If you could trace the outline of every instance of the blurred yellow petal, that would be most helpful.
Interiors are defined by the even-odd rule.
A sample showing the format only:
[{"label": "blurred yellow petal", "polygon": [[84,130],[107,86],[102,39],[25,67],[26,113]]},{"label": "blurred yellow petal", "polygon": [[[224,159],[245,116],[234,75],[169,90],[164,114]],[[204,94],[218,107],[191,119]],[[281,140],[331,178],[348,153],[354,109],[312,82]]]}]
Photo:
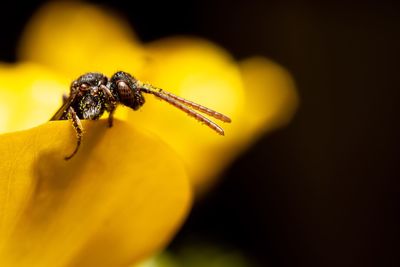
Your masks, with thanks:
[{"label": "blurred yellow petal", "polygon": [[[223,49],[210,42],[203,39],[183,37],[171,37],[147,44],[146,49],[149,59],[149,63],[143,75],[140,79],[148,80],[155,85],[177,94],[183,97],[194,101],[198,101],[205,106],[210,107],[230,115],[234,121],[238,117],[243,106],[245,96],[238,66],[231,56]],[[176,128],[170,125],[171,130]]]},{"label": "blurred yellow petal", "polygon": [[33,17],[22,35],[19,50],[19,58],[24,61],[32,61],[46,65],[62,72],[72,80],[83,73],[93,71],[101,72],[110,75],[119,69],[135,73],[141,69],[146,60],[140,44],[136,39],[135,35],[127,23],[110,10],[100,9],[93,5],[76,2],[54,2],[42,6]]},{"label": "blurred yellow petal", "polygon": [[0,64],[0,133],[25,129],[33,127],[48,121],[62,103],[62,93],[69,93],[69,87],[70,81],[64,77],[36,64],[29,63],[7,64]]},{"label": "blurred yellow petal", "polygon": [[251,139],[254,134],[261,134],[266,131],[285,125],[291,120],[298,106],[299,101],[296,89],[292,76],[281,66],[274,62],[263,57],[254,57],[243,60],[239,65],[241,70],[243,81],[247,90],[246,99],[246,110],[243,114],[243,128],[246,133],[246,138]]},{"label": "blurred yellow petal", "polygon": [[168,147],[154,137],[140,132],[133,127],[118,121],[113,128],[109,129],[106,121],[84,121],[86,132],[83,144],[77,155],[68,162],[62,158],[72,151],[76,141],[72,127],[68,121],[50,122],[30,130],[0,135],[0,206],[0,266],[127,266],[161,249],[170,239],[181,223],[189,208],[191,196],[190,189],[182,164]]}]

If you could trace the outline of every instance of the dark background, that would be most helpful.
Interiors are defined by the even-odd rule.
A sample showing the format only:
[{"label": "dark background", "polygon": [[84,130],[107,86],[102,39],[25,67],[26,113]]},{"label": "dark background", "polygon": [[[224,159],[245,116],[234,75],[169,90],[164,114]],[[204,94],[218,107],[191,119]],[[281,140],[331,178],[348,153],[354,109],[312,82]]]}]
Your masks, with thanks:
[{"label": "dark background", "polygon": [[[226,171],[219,185],[202,201],[196,204],[186,224],[172,243],[170,249],[178,252],[190,242],[204,241],[242,252],[261,266],[400,266],[400,218],[399,214],[400,192],[398,153],[400,128],[399,123],[400,80],[399,67],[400,5],[394,2],[384,1],[329,1],[325,2],[301,1],[195,1],[178,4],[170,1],[137,1],[129,5],[121,1],[94,1],[117,11],[130,21],[141,39],[148,41],[175,34],[187,34],[205,37],[228,49],[238,59],[258,54],[271,58],[287,68],[294,76],[301,99],[301,105],[291,124],[284,128],[264,136]],[[4,7],[0,21],[1,38],[0,47],[0,61],[15,61],[15,52],[20,33],[33,12],[44,1],[32,1],[27,4],[16,3],[10,7]]]}]

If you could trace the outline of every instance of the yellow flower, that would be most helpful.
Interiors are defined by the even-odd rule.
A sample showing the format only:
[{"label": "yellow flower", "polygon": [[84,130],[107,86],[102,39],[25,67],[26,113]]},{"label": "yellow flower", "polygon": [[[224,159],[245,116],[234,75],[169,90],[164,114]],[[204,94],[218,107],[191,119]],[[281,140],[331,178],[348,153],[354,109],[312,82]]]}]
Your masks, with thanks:
[{"label": "yellow flower", "polygon": [[[16,64],[0,64],[0,132],[5,134],[0,135],[0,266],[127,266],[163,249],[182,223],[191,203],[191,189],[204,193],[222,170],[244,149],[263,133],[287,123],[296,109],[298,100],[292,78],[282,67],[262,57],[256,57],[237,62],[225,50],[206,40],[186,37],[173,37],[143,45],[124,21],[94,6],[80,3],[53,2],[43,7],[33,18],[21,39],[19,51],[20,62]],[[109,130],[105,121],[84,121],[85,132],[83,144],[77,155],[68,162],[62,159],[73,150],[76,141],[74,132],[69,121],[47,122],[61,104],[61,95],[68,92],[70,82],[83,73],[94,71],[110,75],[119,70],[130,72],[138,78],[178,95],[226,114],[232,118],[233,124],[222,124],[227,136],[221,137],[178,110],[151,97],[147,97],[145,106],[137,112],[118,107],[115,126]]]},{"label": "yellow flower", "polygon": [[225,129],[226,136],[222,137],[190,119],[182,112],[149,97],[144,107],[138,113],[119,108],[117,117],[124,119],[128,118],[130,123],[143,127],[156,134],[177,151],[186,164],[190,179],[197,192],[203,192],[210,186],[221,171],[244,149],[265,132],[285,124],[290,120],[297,106],[298,100],[292,78],[285,69],[273,62],[262,57],[255,57],[236,62],[228,52],[208,41],[196,38],[182,37],[173,37],[146,44],[141,44],[124,21],[94,6],[78,3],[51,3],[40,10],[32,20],[23,36],[20,48],[20,58],[24,61],[32,61],[46,65],[70,75],[71,80],[85,72],[92,71],[100,71],[109,76],[118,70],[128,71],[138,78],[163,89],[226,114],[232,118],[233,123],[220,125]]}]

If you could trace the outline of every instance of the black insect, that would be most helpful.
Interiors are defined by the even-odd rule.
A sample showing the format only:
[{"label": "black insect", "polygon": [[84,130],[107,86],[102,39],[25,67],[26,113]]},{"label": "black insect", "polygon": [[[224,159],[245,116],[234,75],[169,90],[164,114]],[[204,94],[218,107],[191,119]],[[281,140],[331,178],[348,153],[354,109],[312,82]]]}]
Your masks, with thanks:
[{"label": "black insect", "polygon": [[225,135],[222,128],[198,112],[201,112],[224,122],[231,122],[230,118],[222,114],[203,106],[185,99],[136,79],[128,73],[120,71],[116,73],[109,79],[101,73],[87,73],[81,76],[71,84],[69,97],[63,97],[64,104],[61,107],[50,120],[71,120],[77,135],[77,144],[75,149],[70,156],[64,157],[67,160],[73,157],[77,152],[80,146],[83,134],[83,129],[80,119],[96,120],[100,118],[105,111],[109,112],[108,122],[110,128],[113,123],[113,114],[118,103],[137,110],[146,102],[142,93],[152,94],[161,99],[175,106],[197,120],[203,123],[221,135]]}]

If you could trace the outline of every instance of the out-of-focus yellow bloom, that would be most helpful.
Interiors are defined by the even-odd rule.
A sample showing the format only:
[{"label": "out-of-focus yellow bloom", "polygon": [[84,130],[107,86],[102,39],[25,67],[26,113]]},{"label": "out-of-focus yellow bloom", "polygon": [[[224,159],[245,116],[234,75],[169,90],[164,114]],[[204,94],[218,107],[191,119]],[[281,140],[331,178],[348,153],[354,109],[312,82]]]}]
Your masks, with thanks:
[{"label": "out-of-focus yellow bloom", "polygon": [[36,62],[50,66],[53,70],[57,70],[66,75],[72,80],[84,73],[94,71],[110,74],[119,69],[138,74],[146,60],[142,46],[124,21],[116,19],[110,10],[104,11],[94,6],[79,3],[57,2],[46,5],[39,9],[28,24],[21,39],[19,52],[21,59]]},{"label": "out-of-focus yellow bloom", "polygon": [[267,131],[285,124],[290,120],[297,106],[298,100],[292,78],[282,67],[262,57],[247,59],[238,63],[223,49],[205,40],[195,38],[181,37],[170,38],[147,44],[140,43],[124,21],[96,7],[79,3],[52,3],[42,8],[32,20],[24,35],[20,50],[20,59],[34,61],[76,76],[88,71],[101,71],[110,76],[117,70],[129,71],[138,78],[188,99],[224,113],[232,118],[232,124],[222,124],[227,133],[225,137],[218,136],[206,127],[197,123],[169,105],[155,100],[152,96],[148,96],[146,105],[138,112],[132,112],[119,108],[117,117],[124,118],[128,116],[131,123],[140,125],[159,135],[163,140],[176,150],[185,162],[193,185],[198,192],[204,191],[221,171],[245,148],[258,136]]},{"label": "out-of-focus yellow bloom", "polygon": [[[223,49],[205,40],[185,37],[170,38],[147,44],[140,43],[124,21],[94,6],[79,3],[51,2],[40,10],[32,19],[22,37],[19,53],[20,63],[14,65],[0,64],[0,132],[20,131],[0,135],[1,164],[0,171],[0,266],[125,266],[162,249],[181,223],[190,205],[190,189],[182,163],[183,159],[192,185],[199,192],[203,192],[229,163],[258,136],[270,129],[281,126],[289,121],[297,105],[297,97],[291,77],[282,67],[264,58],[250,58],[238,63]],[[119,107],[116,115],[126,122],[119,121],[109,130],[104,122],[83,122],[86,131],[80,152],[70,161],[66,162],[62,158],[73,150],[75,144],[74,133],[69,121],[46,122],[60,106],[62,93],[68,93],[70,83],[80,75],[90,71],[102,72],[109,76],[119,70],[124,70],[149,83],[226,114],[232,118],[232,124],[222,124],[227,136],[221,137],[166,103],[161,103],[151,96],[146,97],[147,103],[139,112]],[[138,128],[145,129],[159,136],[163,141],[142,132]],[[167,143],[177,154],[169,150],[163,143]]]},{"label": "out-of-focus yellow bloom", "polygon": [[117,121],[112,129],[108,129],[106,121],[95,122],[89,121],[83,122],[88,135],[78,154],[68,162],[62,158],[71,152],[75,145],[74,132],[70,125],[64,121],[56,121],[28,130],[0,135],[1,162],[0,167],[0,266],[39,266],[125,266],[144,258],[165,246],[181,223],[189,207],[190,199],[190,187],[180,160],[168,147],[153,136],[146,134],[123,122]]},{"label": "out-of-focus yellow bloom", "polygon": [[60,75],[36,64],[29,63],[9,64],[0,64],[0,133],[14,131],[31,128],[47,121],[61,104],[61,96],[68,87],[70,81],[63,76]]}]

